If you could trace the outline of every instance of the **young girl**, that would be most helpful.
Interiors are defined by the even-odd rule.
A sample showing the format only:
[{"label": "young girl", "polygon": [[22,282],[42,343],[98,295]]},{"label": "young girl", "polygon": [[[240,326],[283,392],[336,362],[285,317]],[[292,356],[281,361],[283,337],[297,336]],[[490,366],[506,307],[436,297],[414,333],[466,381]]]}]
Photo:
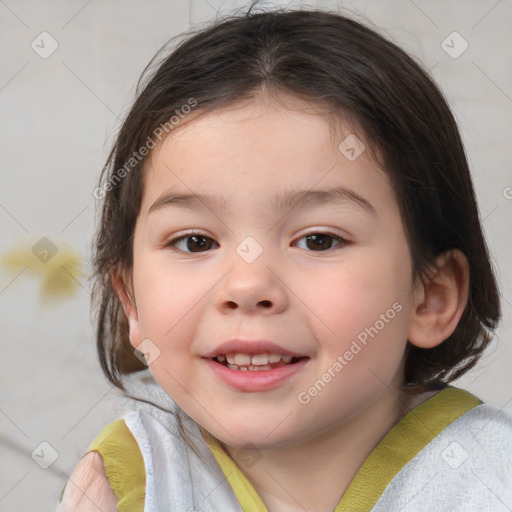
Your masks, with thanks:
[{"label": "young girl", "polygon": [[125,415],[101,431],[78,464],[63,492],[60,511],[189,512],[501,511],[512,510],[512,419],[504,412],[449,383],[473,367],[489,343],[500,316],[498,291],[483,237],[466,157],[454,118],[436,85],[412,58],[373,31],[338,14],[317,10],[249,12],[220,21],[188,37],[154,69],[125,120],[94,195],[103,204],[94,258],[98,307],[97,341],[101,365],[111,383],[125,390],[128,374],[140,375]]}]

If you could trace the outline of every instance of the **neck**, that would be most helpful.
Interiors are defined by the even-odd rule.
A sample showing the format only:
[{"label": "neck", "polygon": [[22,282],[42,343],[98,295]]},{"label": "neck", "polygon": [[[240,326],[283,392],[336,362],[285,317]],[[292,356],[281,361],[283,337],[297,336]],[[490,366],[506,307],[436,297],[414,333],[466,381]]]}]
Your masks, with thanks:
[{"label": "neck", "polygon": [[262,450],[262,456],[254,466],[248,467],[243,464],[244,451],[221,444],[249,480],[267,507],[270,512],[294,512],[307,510],[313,512],[332,512],[339,502],[365,460],[383,437],[404,415],[436,392],[422,393],[412,397],[404,393],[398,396],[388,388],[373,404],[360,414],[316,437],[293,447],[286,448]]}]

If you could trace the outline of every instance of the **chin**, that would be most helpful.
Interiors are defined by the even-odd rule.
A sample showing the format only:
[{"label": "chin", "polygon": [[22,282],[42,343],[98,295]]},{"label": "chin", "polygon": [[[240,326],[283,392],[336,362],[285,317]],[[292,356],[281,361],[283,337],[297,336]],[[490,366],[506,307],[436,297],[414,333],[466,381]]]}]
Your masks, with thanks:
[{"label": "chin", "polygon": [[303,428],[297,428],[297,424],[288,426],[290,428],[283,428],[283,424],[275,426],[274,429],[270,428],[271,423],[267,421],[245,422],[238,423],[227,418],[226,423],[219,422],[224,425],[229,425],[225,430],[215,425],[213,429],[208,431],[223,443],[235,449],[242,449],[252,447],[263,450],[268,449],[273,449],[288,448],[304,440],[305,433]]}]

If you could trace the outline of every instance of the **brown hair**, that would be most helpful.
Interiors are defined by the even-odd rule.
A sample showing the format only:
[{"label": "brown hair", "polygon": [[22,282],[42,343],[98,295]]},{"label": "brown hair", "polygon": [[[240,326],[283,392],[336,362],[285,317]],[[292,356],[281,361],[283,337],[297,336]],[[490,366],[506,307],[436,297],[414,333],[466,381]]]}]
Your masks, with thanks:
[{"label": "brown hair", "polygon": [[354,118],[393,184],[409,243],[414,275],[423,277],[435,263],[435,257],[446,250],[458,248],[468,258],[470,274],[469,298],[461,320],[451,336],[434,349],[421,349],[407,342],[404,384],[423,390],[439,387],[458,377],[473,367],[489,343],[500,316],[499,294],[483,235],[469,168],[456,122],[442,94],[427,73],[404,51],[369,28],[338,13],[315,10],[280,10],[252,13],[252,6],[246,13],[217,21],[187,36],[171,53],[166,53],[158,65],[151,61],[138,84],[138,95],[120,130],[100,178],[101,217],[94,243],[94,298],[97,311],[97,347],[102,368],[111,383],[123,389],[122,376],[146,368],[135,356],[128,337],[127,321],[111,282],[111,271],[131,268],[133,235],[143,193],[143,168],[146,158],[133,158],[156,132],[193,100],[197,106],[193,115],[204,113],[254,97],[262,89],[275,94],[285,92],[327,107],[331,112],[348,114]]}]

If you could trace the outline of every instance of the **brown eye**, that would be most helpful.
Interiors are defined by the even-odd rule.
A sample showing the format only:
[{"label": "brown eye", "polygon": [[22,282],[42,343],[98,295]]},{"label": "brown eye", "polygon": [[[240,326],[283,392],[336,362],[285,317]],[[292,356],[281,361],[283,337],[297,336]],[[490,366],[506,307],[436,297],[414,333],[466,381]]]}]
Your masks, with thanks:
[{"label": "brown eye", "polygon": [[336,243],[335,247],[343,244],[346,241],[340,237],[332,235],[325,233],[313,233],[315,234],[310,234],[303,237],[299,240],[306,240],[305,248],[317,252],[326,251],[333,248],[332,246],[333,242],[337,242]]},{"label": "brown eye", "polygon": [[180,237],[169,242],[168,246],[175,247],[184,252],[192,252],[190,253],[204,252],[212,248],[212,246],[215,242],[210,238],[203,235],[197,234],[193,234]]}]

